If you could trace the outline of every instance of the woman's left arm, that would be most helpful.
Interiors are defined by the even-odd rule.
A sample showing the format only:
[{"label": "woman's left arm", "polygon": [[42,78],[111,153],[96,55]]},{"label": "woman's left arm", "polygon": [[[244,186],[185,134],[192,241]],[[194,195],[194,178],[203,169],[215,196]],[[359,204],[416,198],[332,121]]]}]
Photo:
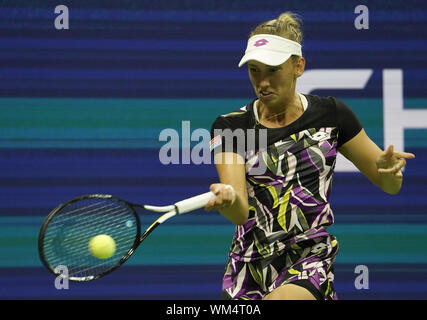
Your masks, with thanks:
[{"label": "woman's left arm", "polygon": [[411,159],[415,158],[415,155],[411,153],[401,152],[395,152],[392,144],[385,151],[381,150],[367,135],[363,128],[357,135],[342,145],[338,150],[341,153],[349,160],[373,183],[387,193],[392,194],[397,194],[401,188],[403,175],[401,170],[406,164],[406,159]]}]

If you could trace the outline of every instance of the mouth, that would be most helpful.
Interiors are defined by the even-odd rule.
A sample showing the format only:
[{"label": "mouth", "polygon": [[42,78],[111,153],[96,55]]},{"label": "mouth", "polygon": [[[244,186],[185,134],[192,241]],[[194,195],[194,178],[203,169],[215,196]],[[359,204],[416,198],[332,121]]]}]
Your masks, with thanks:
[{"label": "mouth", "polygon": [[260,97],[264,98],[268,98],[272,96],[273,94],[274,93],[266,90],[262,90],[260,91],[259,92]]}]

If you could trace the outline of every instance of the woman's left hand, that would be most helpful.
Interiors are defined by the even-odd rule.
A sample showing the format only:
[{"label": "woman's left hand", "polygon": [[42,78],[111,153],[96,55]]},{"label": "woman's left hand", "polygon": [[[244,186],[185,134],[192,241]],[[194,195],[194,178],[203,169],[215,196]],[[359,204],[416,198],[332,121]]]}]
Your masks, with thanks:
[{"label": "woman's left hand", "polygon": [[401,178],[402,174],[401,170],[406,164],[406,159],[411,159],[415,158],[415,155],[411,153],[401,152],[395,152],[393,147],[395,146],[391,145],[379,155],[376,160],[376,164],[378,169],[378,174],[391,174]]}]

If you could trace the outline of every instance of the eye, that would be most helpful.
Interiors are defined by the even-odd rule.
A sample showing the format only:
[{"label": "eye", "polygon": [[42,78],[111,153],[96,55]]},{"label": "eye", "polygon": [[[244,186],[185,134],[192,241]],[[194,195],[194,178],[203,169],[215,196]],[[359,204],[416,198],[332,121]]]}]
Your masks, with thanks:
[{"label": "eye", "polygon": [[254,67],[249,67],[249,71],[252,73],[258,72],[256,71],[258,70]]},{"label": "eye", "polygon": [[278,68],[271,68],[268,70],[272,73],[276,72],[280,69]]}]

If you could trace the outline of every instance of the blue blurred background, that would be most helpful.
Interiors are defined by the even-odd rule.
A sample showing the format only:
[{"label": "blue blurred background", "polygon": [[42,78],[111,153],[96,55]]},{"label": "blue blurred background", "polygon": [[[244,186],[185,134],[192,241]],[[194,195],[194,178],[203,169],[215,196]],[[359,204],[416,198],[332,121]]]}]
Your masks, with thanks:
[{"label": "blue blurred background", "polygon": [[[0,299],[219,299],[223,272],[234,227],[219,214],[200,211],[170,220],[155,232],[122,268],[96,282],[84,284],[71,283],[68,290],[55,290],[54,277],[40,264],[37,248],[38,231],[44,218],[53,207],[75,196],[88,193],[107,193],[132,201],[163,205],[203,192],[217,179],[214,165],[161,165],[159,158],[159,133],[166,128],[174,128],[180,132],[182,121],[190,121],[191,129],[208,128],[218,115],[234,110],[250,102],[254,96],[245,68],[238,69],[237,64],[245,48],[249,31],[260,22],[276,18],[280,13],[290,10],[299,14],[304,22],[303,52],[307,61],[306,70],[359,69],[372,70],[367,82],[361,89],[328,88],[309,92],[323,96],[332,95],[344,100],[358,115],[368,134],[380,147],[384,147],[384,70],[401,70],[404,110],[427,111],[427,62],[427,5],[417,1],[260,1],[201,1],[197,0],[137,1],[35,1],[7,0],[0,3]],[[386,195],[359,173],[348,170],[337,170],[331,198],[337,223],[329,229],[339,240],[341,247],[336,263],[336,287],[339,299],[427,299],[427,138],[427,114],[423,113],[417,129],[411,129],[411,118],[404,120],[404,150],[416,154],[416,159],[409,161],[404,174],[404,184],[399,196]],[[55,30],[56,5],[66,5],[69,10],[69,30]],[[355,29],[355,6],[365,4],[369,10],[369,29]],[[364,264],[369,268],[369,288],[358,290],[355,286],[355,267]],[[402,113],[388,113],[392,120],[400,121]],[[392,83],[391,91],[399,93],[399,84]]]}]

